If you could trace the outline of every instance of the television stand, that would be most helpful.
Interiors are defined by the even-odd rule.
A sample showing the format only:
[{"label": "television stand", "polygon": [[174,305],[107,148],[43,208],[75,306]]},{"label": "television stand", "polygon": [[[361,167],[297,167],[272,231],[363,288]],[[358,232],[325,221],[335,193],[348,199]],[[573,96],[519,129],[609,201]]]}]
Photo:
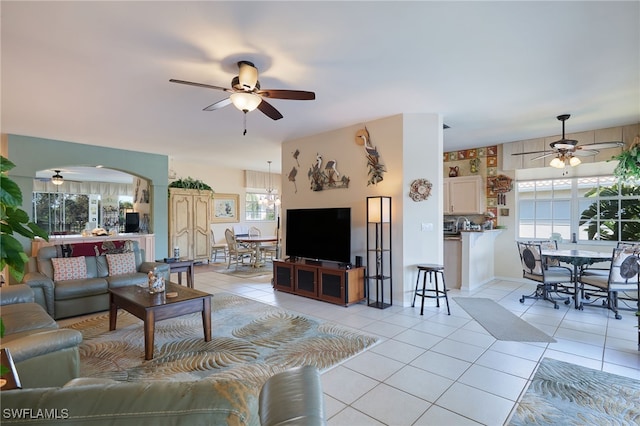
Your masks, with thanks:
[{"label": "television stand", "polygon": [[274,267],[273,286],[275,290],[281,291],[345,306],[365,300],[364,274],[365,267],[354,267],[348,270],[343,264],[313,260],[298,259],[294,260],[283,260],[275,259],[273,263]]}]

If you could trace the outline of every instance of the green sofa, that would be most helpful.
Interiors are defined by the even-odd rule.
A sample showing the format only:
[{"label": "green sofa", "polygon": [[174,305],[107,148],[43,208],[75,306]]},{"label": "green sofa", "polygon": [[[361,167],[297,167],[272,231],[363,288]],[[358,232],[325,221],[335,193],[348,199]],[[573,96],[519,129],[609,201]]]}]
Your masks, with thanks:
[{"label": "green sofa", "polygon": [[[106,241],[102,243],[81,243],[40,247],[36,257],[36,271],[29,271],[22,281],[34,290],[36,302],[43,306],[55,320],[109,309],[109,288],[133,285],[145,285],[148,281],[148,272],[155,269],[157,274],[164,276],[166,281],[169,281],[170,268],[168,264],[155,262],[146,262],[144,250],[140,249],[137,241],[128,240],[124,241]],[[86,274],[85,278],[56,280],[53,259],[80,257],[84,257],[86,265]],[[122,274],[114,275],[110,269],[107,256],[111,254],[120,254],[132,251],[135,258],[135,271]]]},{"label": "green sofa", "polygon": [[34,292],[29,286],[22,284],[0,287],[0,313],[5,329],[5,334],[0,342],[0,348],[8,348],[12,357],[23,388],[31,388],[51,386],[60,386],[79,375],[79,356],[78,347],[82,340],[82,334],[75,330],[59,329],[57,324],[40,305],[34,302]]},{"label": "green sofa", "polygon": [[267,381],[258,394],[254,386],[238,380],[204,380],[193,382],[152,381],[148,382],[118,382],[107,379],[95,379],[81,378],[73,380],[61,388],[50,388],[2,391],[2,425],[56,425],[106,425],[129,426],[152,425],[208,425],[321,426],[326,424],[320,376],[316,368],[307,366],[291,369],[275,375]]}]

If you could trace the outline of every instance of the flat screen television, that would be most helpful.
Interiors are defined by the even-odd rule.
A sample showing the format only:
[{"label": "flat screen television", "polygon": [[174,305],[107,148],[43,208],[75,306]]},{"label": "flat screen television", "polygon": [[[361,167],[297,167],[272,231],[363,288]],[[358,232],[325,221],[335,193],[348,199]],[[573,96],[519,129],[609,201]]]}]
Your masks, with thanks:
[{"label": "flat screen television", "polygon": [[125,233],[134,233],[139,232],[139,213],[137,212],[128,212],[126,214],[125,229]]},{"label": "flat screen television", "polygon": [[286,213],[286,238],[285,243],[287,256],[318,260],[333,261],[343,263],[350,263],[351,251],[351,208],[315,208],[313,209],[289,209]]}]

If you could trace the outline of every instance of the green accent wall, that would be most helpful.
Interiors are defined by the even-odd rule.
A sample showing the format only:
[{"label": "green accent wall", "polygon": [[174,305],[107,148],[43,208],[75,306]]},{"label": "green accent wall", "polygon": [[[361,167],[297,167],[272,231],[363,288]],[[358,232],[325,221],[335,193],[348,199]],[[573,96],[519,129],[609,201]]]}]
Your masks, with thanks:
[{"label": "green accent wall", "polygon": [[[7,135],[8,147],[8,158],[17,166],[9,172],[11,177],[20,187],[23,194],[23,209],[31,215],[31,195],[33,191],[33,180],[37,171],[75,166],[92,166],[101,165],[107,168],[122,171],[148,180],[150,187],[150,205],[151,232],[155,234],[155,250],[156,258],[168,257],[168,157],[163,155],[110,148],[20,135]],[[24,238],[23,245],[27,253],[30,253],[30,242]]]}]

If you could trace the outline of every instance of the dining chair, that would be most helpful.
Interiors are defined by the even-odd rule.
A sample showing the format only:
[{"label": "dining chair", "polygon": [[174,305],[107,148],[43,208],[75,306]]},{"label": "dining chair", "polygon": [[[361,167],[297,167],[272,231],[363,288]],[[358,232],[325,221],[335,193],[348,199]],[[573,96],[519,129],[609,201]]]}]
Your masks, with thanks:
[{"label": "dining chair", "polygon": [[267,259],[272,261],[278,257],[279,247],[279,242],[278,240],[274,243],[270,243],[266,244],[261,247],[264,256],[264,260],[268,260]]},{"label": "dining chair", "polygon": [[[585,306],[594,306],[608,309],[613,311],[616,319],[622,319],[618,311],[623,310],[639,311],[638,295],[640,294],[640,248],[626,247],[622,246],[613,249],[610,268],[608,276],[598,275],[582,275],[579,279],[581,284],[582,300],[579,307],[581,310]],[[620,307],[618,301],[622,301],[625,307]],[[594,304],[601,299],[601,305]],[[627,302],[636,302],[633,306]]]},{"label": "dining chair", "polygon": [[222,253],[224,260],[226,261],[227,254],[228,248],[228,244],[224,243],[216,243],[215,235],[213,230],[212,228],[210,232],[211,238],[211,248],[212,252],[211,253],[213,257],[213,261],[216,262],[217,260],[218,253]]},{"label": "dining chair", "polygon": [[[598,275],[603,276],[608,278],[610,270],[610,265],[607,267],[596,267],[589,265],[585,265],[581,271],[581,275],[587,276],[592,275]],[[628,248],[637,250],[640,249],[640,242],[618,242],[616,246],[618,248]]]},{"label": "dining chair", "polygon": [[523,277],[537,282],[536,290],[531,295],[522,295],[519,301],[524,304],[525,299],[539,299],[548,301],[553,303],[555,309],[559,308],[557,301],[562,300],[568,305],[570,302],[570,297],[553,298],[550,294],[559,292],[558,286],[562,284],[573,284],[573,274],[570,268],[562,266],[545,266],[541,253],[542,249],[540,243],[517,242],[518,249],[522,265],[523,273]]},{"label": "dining chair", "polygon": [[[257,253],[259,256],[258,262],[266,261],[267,259],[272,260],[277,257],[277,253],[278,245],[276,244],[259,244],[258,247]],[[256,227],[249,227],[249,236],[261,236],[261,230]]]},{"label": "dining chair", "polygon": [[236,265],[237,270],[239,263],[244,264],[244,258],[249,257],[251,264],[253,259],[254,254],[254,250],[250,248],[246,248],[242,247],[237,243],[234,232],[230,229],[225,229],[225,239],[227,243],[229,256],[228,260],[228,264],[227,268],[229,268],[233,259]]}]

